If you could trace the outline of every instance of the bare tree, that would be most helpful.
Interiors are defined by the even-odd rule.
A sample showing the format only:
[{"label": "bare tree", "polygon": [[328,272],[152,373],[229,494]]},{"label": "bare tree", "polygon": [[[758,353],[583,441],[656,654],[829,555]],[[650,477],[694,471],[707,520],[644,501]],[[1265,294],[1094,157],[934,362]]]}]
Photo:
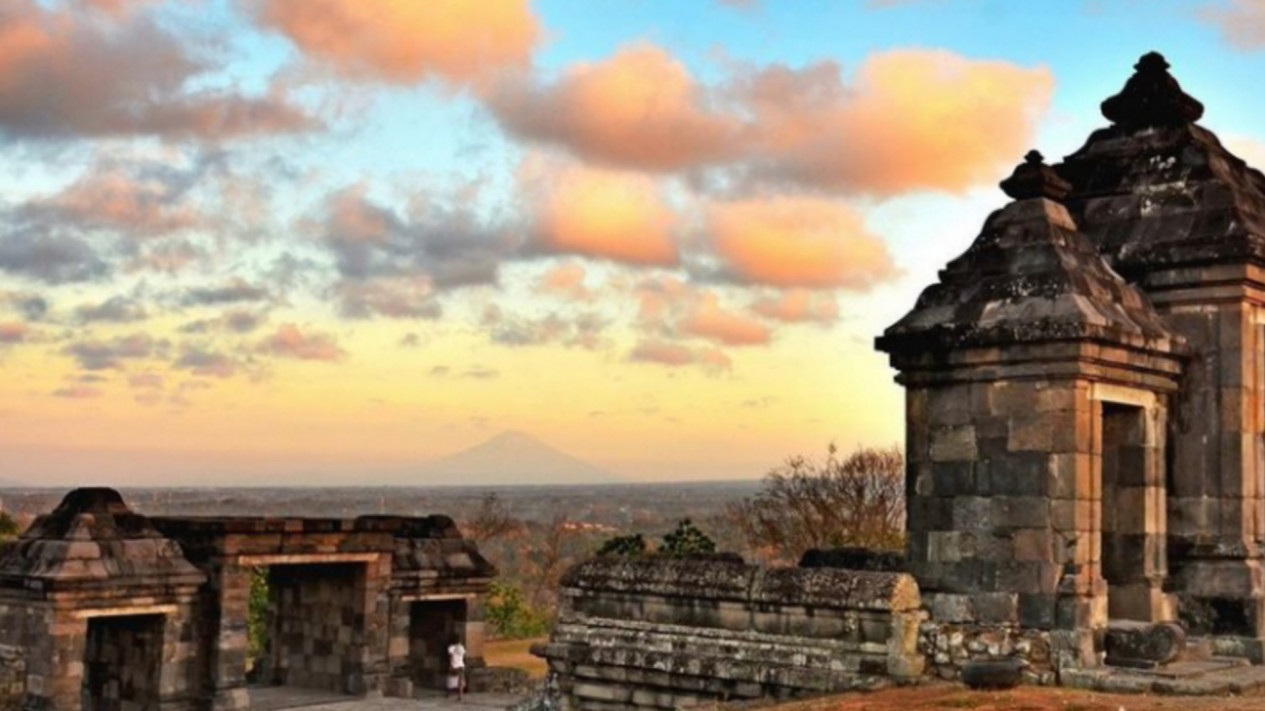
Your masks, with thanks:
[{"label": "bare tree", "polygon": [[904,505],[904,458],[900,448],[859,448],[845,458],[839,459],[836,446],[831,444],[825,462],[819,463],[798,455],[768,474],[759,493],[729,507],[729,515],[741,530],[749,546],[777,560],[788,562],[796,560],[808,549],[838,546],[859,546],[889,550],[903,545]]},{"label": "bare tree", "polygon": [[464,536],[479,542],[484,542],[507,535],[521,528],[522,523],[511,514],[507,505],[496,493],[487,493],[482,499],[479,506],[461,526]]},{"label": "bare tree", "polygon": [[556,510],[550,520],[541,524],[543,529],[536,545],[527,556],[532,568],[531,575],[532,585],[529,595],[530,602],[537,607],[552,606],[556,601],[559,578],[578,551],[574,551],[575,530],[569,523],[569,519],[565,512]]}]

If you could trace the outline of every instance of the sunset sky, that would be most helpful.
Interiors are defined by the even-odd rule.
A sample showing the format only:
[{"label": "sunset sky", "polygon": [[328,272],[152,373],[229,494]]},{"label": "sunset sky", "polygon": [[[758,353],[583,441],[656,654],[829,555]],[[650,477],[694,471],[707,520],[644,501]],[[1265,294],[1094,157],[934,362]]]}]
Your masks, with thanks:
[{"label": "sunset sky", "polygon": [[1041,0],[0,0],[0,478],[50,484],[364,484],[515,429],[634,480],[756,478],[789,455],[902,440],[902,395],[872,337],[905,312],[943,264],[970,244],[987,213],[1005,203],[995,184],[1034,146],[1056,161],[1103,123],[1097,104],[1119,89],[1144,51],[1163,51],[1184,87],[1208,106],[1203,122],[1248,162],[1265,166],[1265,1]]}]

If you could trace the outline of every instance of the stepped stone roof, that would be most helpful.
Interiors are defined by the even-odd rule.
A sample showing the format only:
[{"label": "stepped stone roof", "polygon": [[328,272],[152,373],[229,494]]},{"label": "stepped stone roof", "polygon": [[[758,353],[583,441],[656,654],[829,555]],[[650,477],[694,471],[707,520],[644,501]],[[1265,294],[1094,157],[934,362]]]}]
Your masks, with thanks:
[{"label": "stepped stone roof", "polygon": [[1213,133],[1195,123],[1203,114],[1203,105],[1183,91],[1162,55],[1153,52],[1142,57],[1121,92],[1102,103],[1102,113],[1113,125],[1093,132],[1084,146],[1055,168],[1074,188],[1066,201],[1078,225],[1100,248],[1119,272],[1133,280],[1157,268],[1189,265],[1252,261],[1265,263],[1265,176],[1228,151]]},{"label": "stepped stone roof", "polygon": [[106,585],[114,587],[200,585],[205,576],[186,560],[178,544],[160,534],[145,517],[130,510],[116,490],[102,488],[85,488],[71,491],[53,512],[40,516],[20,538],[0,555],[0,587],[16,587],[32,590],[49,590]]},{"label": "stepped stone roof", "polygon": [[890,353],[940,351],[966,347],[1083,339],[1097,340],[1168,352],[1179,342],[1140,291],[1129,284],[1109,267],[1092,241],[1079,231],[1067,209],[1059,201],[1071,188],[1034,150],[1001,186],[1015,201],[993,213],[972,245],[940,272],[940,280],[922,292],[914,309],[877,339],[877,347]]}]

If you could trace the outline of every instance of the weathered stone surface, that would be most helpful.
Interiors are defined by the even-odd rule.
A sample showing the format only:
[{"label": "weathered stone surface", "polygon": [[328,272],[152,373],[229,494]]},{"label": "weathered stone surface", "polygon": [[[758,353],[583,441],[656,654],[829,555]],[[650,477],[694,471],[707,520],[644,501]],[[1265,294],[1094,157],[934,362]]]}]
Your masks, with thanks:
[{"label": "weathered stone surface", "polygon": [[1143,668],[1149,668],[1175,661],[1186,647],[1186,632],[1180,625],[1173,623],[1152,624],[1131,622],[1113,622],[1107,629],[1104,641],[1106,663],[1110,665]]},{"label": "weathered stone surface", "polygon": [[557,675],[560,690],[570,708],[597,709],[603,704],[657,707],[709,699],[790,696],[838,691],[916,678],[923,673],[924,661],[917,647],[921,602],[916,585],[908,574],[831,568],[763,568],[722,560],[680,560],[655,557],[631,560],[599,558],[578,565],[566,573],[560,615],[549,644],[537,649]]}]

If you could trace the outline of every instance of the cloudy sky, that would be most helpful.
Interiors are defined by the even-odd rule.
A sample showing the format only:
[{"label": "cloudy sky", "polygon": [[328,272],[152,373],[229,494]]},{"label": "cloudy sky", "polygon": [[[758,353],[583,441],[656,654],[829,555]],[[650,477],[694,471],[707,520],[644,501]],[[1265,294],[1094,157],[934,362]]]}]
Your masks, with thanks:
[{"label": "cloudy sky", "polygon": [[365,483],[515,428],[633,479],[755,478],[790,454],[902,440],[902,395],[872,337],[904,312],[941,265],[968,245],[987,213],[1004,202],[994,184],[1033,146],[1054,158],[1071,153],[1102,120],[1097,104],[1120,87],[1143,51],[1162,50],[1185,87],[1209,107],[1203,122],[1250,162],[1265,164],[1265,3],[1252,0],[585,0],[2,0],[0,25],[0,477],[50,483]]}]

